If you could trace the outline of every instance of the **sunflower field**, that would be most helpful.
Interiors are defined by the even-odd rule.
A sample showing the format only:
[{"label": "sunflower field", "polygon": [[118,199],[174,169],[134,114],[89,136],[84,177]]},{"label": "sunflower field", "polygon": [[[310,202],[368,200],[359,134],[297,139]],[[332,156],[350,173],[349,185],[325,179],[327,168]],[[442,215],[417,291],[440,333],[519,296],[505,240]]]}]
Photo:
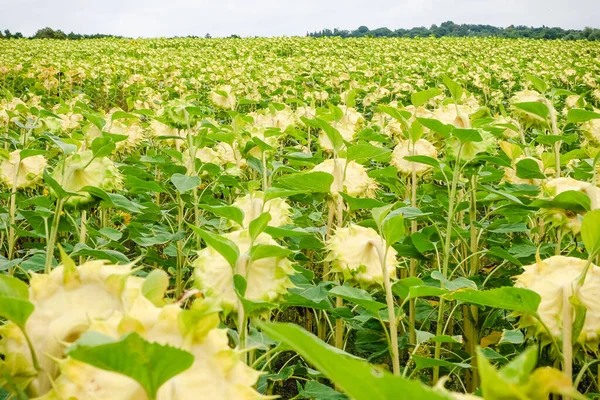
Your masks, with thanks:
[{"label": "sunflower field", "polygon": [[0,397],[8,399],[180,400],[323,399],[586,399],[600,392],[600,164],[600,43],[473,38],[379,39],[300,38],[188,39],[2,40],[0,49]]}]

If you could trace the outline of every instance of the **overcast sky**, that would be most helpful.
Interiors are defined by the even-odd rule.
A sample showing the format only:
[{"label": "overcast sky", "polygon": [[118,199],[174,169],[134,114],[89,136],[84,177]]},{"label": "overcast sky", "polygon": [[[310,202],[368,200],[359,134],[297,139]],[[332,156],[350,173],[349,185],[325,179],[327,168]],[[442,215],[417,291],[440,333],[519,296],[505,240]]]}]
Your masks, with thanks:
[{"label": "overcast sky", "polygon": [[543,25],[579,29],[589,26],[600,28],[600,0],[342,0],[0,0],[0,29],[9,29],[30,36],[39,28],[47,26],[67,32],[86,33],[105,33],[136,37],[203,35],[209,33],[214,36],[227,36],[234,33],[244,36],[280,36],[303,35],[307,32],[326,28],[355,29],[362,24],[372,29],[383,27],[394,29],[437,24],[450,19],[457,23],[475,23],[499,26],[518,25],[539,26]]}]

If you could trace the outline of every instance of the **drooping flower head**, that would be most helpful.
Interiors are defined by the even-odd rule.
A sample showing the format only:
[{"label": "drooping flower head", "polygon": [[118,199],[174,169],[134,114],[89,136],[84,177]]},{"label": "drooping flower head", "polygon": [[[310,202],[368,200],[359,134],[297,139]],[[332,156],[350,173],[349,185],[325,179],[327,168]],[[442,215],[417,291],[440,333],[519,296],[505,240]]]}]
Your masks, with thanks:
[{"label": "drooping flower head", "polygon": [[[198,252],[198,257],[193,263],[196,286],[205,293],[206,297],[216,301],[226,312],[236,312],[238,308],[238,299],[234,290],[233,279],[234,272],[227,260],[212,247],[206,247]],[[245,264],[245,271],[241,271],[247,282],[247,289],[245,296],[248,300],[272,302],[276,302],[287,293],[287,288],[293,286],[288,276],[294,273],[291,263],[287,258],[277,257],[267,257]],[[242,255],[250,251],[251,239],[248,230],[237,230],[223,235],[223,237],[235,243]],[[262,245],[279,246],[276,241],[263,232],[256,239],[254,245]]]},{"label": "drooping flower head", "polygon": [[376,181],[372,178],[368,176],[366,168],[354,161],[346,162],[346,159],[338,158],[337,160],[329,159],[314,167],[312,172],[326,172],[333,175],[334,180],[331,186],[331,195],[337,195],[340,191],[354,197],[365,197],[370,198],[375,196],[375,191],[377,187]]},{"label": "drooping flower head", "polygon": [[0,162],[0,181],[4,185],[11,189],[16,188],[16,189],[33,188],[38,185],[41,179],[44,168],[48,165],[44,156],[40,155],[31,156],[21,160],[21,150],[15,150],[9,154],[9,157]]},{"label": "drooping flower head", "polygon": [[394,149],[392,155],[391,164],[398,169],[399,173],[404,176],[411,176],[413,168],[414,168],[418,176],[420,176],[427,172],[431,167],[425,164],[412,162],[405,160],[404,157],[417,155],[437,158],[438,153],[436,148],[431,143],[424,139],[419,139],[413,145],[413,142],[408,140],[402,140]]},{"label": "drooping flower head", "polygon": [[[539,260],[534,264],[524,267],[524,272],[516,278],[515,286],[532,290],[541,295],[541,302],[538,308],[538,313],[552,335],[557,338],[561,338],[563,323],[563,309],[566,305],[565,299],[572,295],[573,282],[582,274],[587,261],[578,258],[561,256],[554,256],[544,260]],[[600,301],[598,295],[600,288],[600,267],[591,264],[583,285],[576,295],[586,308],[585,320],[579,337],[575,338],[579,343],[597,346],[599,341],[600,327]],[[520,321],[521,326],[530,330],[533,335],[540,336],[545,344],[550,343],[550,337],[547,332],[532,315],[522,315]]]},{"label": "drooping flower head", "polygon": [[[337,228],[327,242],[328,254],[326,260],[331,262],[331,271],[342,274],[345,281],[356,283],[365,287],[373,285],[383,285],[383,272],[379,252],[385,250],[385,242],[375,230],[351,223],[349,227]],[[396,250],[389,248],[385,260],[390,276],[394,277],[396,273]]]},{"label": "drooping flower head", "polygon": [[97,187],[105,191],[112,191],[120,188],[122,180],[121,175],[116,166],[108,157],[94,157],[91,149],[70,155],[58,163],[53,172],[53,178],[60,184],[62,188],[68,192],[73,192],[78,194],[68,197],[67,204],[74,206],[87,203],[92,200],[92,196],[88,193],[81,190],[87,186]]},{"label": "drooping flower head", "polygon": [[269,212],[271,216],[271,219],[268,225],[276,227],[293,223],[290,218],[291,208],[285,199],[277,198],[269,200],[265,203],[264,200],[264,193],[257,191],[236,199],[233,205],[241,209],[244,213],[243,227],[241,228],[247,229],[251,221],[259,217],[264,212]]}]

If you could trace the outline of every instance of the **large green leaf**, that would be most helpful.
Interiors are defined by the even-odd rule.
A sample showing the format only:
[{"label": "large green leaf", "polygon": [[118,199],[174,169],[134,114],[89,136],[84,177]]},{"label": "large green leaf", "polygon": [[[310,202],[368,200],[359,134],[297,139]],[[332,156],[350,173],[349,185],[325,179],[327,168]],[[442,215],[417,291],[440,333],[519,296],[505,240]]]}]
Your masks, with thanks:
[{"label": "large green leaf", "polygon": [[240,225],[243,225],[244,216],[244,212],[239,208],[235,206],[213,206],[205,204],[200,204],[199,207],[216,215],[217,216],[225,218],[235,222]]},{"label": "large green leaf", "polygon": [[523,102],[521,103],[515,103],[514,106],[528,113],[536,116],[545,121],[548,117],[550,112],[548,106],[541,102]]},{"label": "large green leaf", "polygon": [[224,257],[228,262],[232,268],[234,267],[240,254],[240,252],[236,244],[230,240],[220,235],[211,232],[205,231],[193,225],[188,224],[193,231],[197,234],[205,241],[207,245],[211,247]]},{"label": "large green leaf", "polygon": [[356,400],[387,400],[401,398],[411,399],[446,400],[451,399],[450,395],[436,391],[416,381],[411,381],[401,377],[396,377],[386,371],[373,366],[325,343],[310,333],[295,325],[291,324],[268,323],[262,322],[258,326],[270,337],[283,343],[298,353],[331,380],[350,397]]},{"label": "large green leaf", "polygon": [[200,185],[201,182],[199,176],[189,176],[178,173],[174,173],[171,178],[171,181],[175,186],[179,193],[184,193]]},{"label": "large green leaf", "polygon": [[329,290],[329,293],[343,299],[354,303],[361,306],[376,315],[378,314],[378,311],[386,307],[386,305],[373,299],[371,295],[364,290],[344,285],[345,286],[337,286]]},{"label": "large green leaf", "polygon": [[491,307],[534,314],[537,314],[537,309],[541,301],[540,296],[535,292],[527,289],[512,287],[503,287],[484,291],[470,289],[466,289],[460,290],[444,295],[445,299]]},{"label": "large green leaf", "polygon": [[596,254],[600,249],[600,210],[594,210],[587,213],[584,217],[582,222],[581,233],[582,239],[585,245],[587,251],[589,255]]},{"label": "large green leaf", "polygon": [[600,113],[595,112],[582,109],[569,109],[567,116],[567,123],[580,123],[595,119],[600,119]]},{"label": "large green leaf", "polygon": [[333,182],[333,175],[326,172],[309,172],[305,173],[300,173],[288,175],[277,179],[276,184],[288,187],[293,190],[312,193],[328,193]]},{"label": "large green leaf", "polygon": [[361,144],[353,145],[348,147],[346,157],[347,161],[355,161],[359,163],[362,163],[374,160],[385,162],[388,162],[391,156],[391,150],[384,147],[379,147],[369,144]]},{"label": "large green leaf", "polygon": [[427,103],[430,99],[443,93],[441,89],[436,88],[429,89],[411,94],[411,102],[415,107],[419,107]]},{"label": "large green leaf", "polygon": [[6,275],[0,275],[0,316],[9,320],[18,325],[21,329],[25,329],[25,323],[34,310],[34,305],[27,299],[29,298],[28,287],[26,283],[14,277]]},{"label": "large green leaf", "polygon": [[156,399],[159,388],[170,379],[191,367],[194,361],[194,356],[188,352],[169,346],[148,342],[135,333],[131,333],[118,341],[110,343],[99,343],[86,332],[67,353],[73,358],[101,369],[125,375],[137,381],[144,389],[150,400]]}]

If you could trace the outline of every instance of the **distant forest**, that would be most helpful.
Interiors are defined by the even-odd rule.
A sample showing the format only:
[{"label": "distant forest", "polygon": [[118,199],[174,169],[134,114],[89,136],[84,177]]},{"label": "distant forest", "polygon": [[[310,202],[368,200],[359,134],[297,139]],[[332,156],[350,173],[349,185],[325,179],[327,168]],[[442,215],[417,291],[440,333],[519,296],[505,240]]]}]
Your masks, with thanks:
[{"label": "distant forest", "polygon": [[567,30],[556,27],[544,27],[511,26],[504,28],[489,25],[471,24],[456,24],[450,20],[439,25],[433,25],[429,28],[423,27],[416,27],[409,29],[398,29],[394,30],[384,27],[371,30],[367,26],[362,26],[355,30],[325,29],[321,31],[306,33],[311,37],[340,37],[344,38],[359,37],[406,37],[410,38],[419,37],[490,37],[513,38],[552,39],[577,40],[600,40],[600,30],[588,27],[582,30]]},{"label": "distant forest", "polygon": [[[600,40],[600,29],[587,27],[582,30],[568,30],[557,27],[529,27],[520,25],[503,28],[489,25],[473,24],[456,24],[450,20],[439,25],[433,25],[429,28],[423,27],[416,27],[409,29],[400,29],[392,30],[385,27],[372,30],[365,26],[361,26],[355,30],[325,29],[315,32],[308,32],[305,36],[314,37],[340,37],[345,38],[368,37],[404,37],[408,38],[423,37],[491,37],[514,38],[552,39],[575,40]],[[76,40],[115,37],[121,36],[102,34],[88,34],[66,33],[61,30],[57,30],[48,27],[38,30],[35,34],[27,39],[45,39]],[[12,33],[7,29],[0,32],[0,39],[25,38],[21,32]],[[231,35],[230,38],[239,38],[239,35]],[[211,34],[206,34],[205,38],[210,38]],[[198,37],[191,35],[187,37]]]}]

